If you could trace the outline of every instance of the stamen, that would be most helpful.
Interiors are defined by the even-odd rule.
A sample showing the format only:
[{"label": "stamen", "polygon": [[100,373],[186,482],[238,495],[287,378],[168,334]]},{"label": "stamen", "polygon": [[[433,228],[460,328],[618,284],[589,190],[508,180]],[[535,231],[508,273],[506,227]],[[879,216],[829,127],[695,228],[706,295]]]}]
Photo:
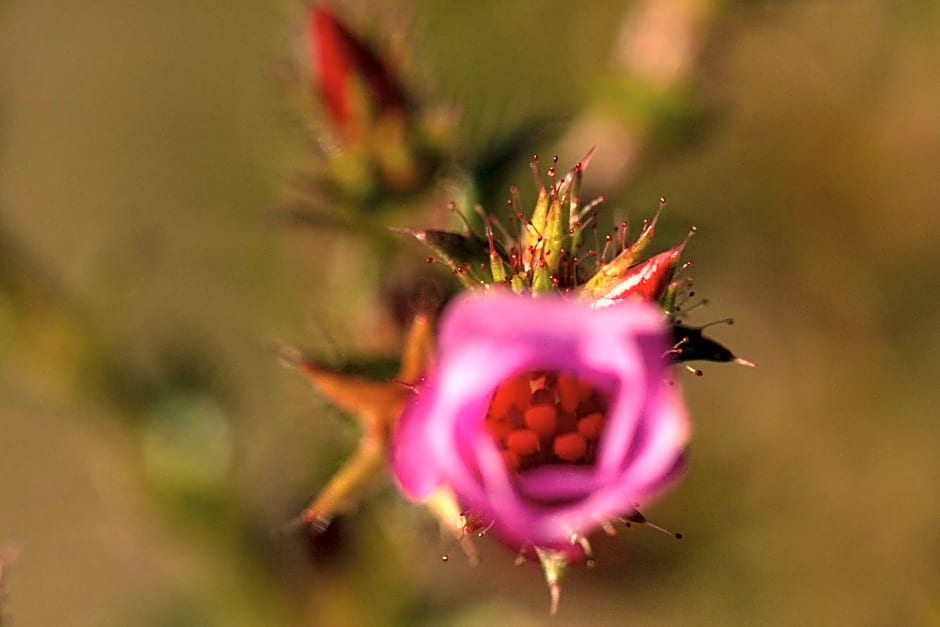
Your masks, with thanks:
[{"label": "stamen", "polygon": [[537,187],[541,190],[545,188],[540,169],[539,158],[537,154],[533,156],[532,160],[530,163],[530,169],[532,170],[535,177]]},{"label": "stamen", "polygon": [[556,464],[593,465],[606,420],[608,400],[604,394],[588,383],[568,373],[553,371],[533,371],[513,376],[502,383],[493,394],[484,424],[498,445],[507,468],[512,472],[523,472],[543,465]]},{"label": "stamen", "polygon": [[601,264],[607,263],[607,254],[613,240],[612,235],[605,235],[605,245],[601,253],[601,259],[600,257]]},{"label": "stamen", "polygon": [[465,214],[463,212],[458,206],[456,202],[452,200],[448,202],[448,207],[451,212],[457,214],[465,226],[466,232],[468,235],[475,234],[469,221]]}]

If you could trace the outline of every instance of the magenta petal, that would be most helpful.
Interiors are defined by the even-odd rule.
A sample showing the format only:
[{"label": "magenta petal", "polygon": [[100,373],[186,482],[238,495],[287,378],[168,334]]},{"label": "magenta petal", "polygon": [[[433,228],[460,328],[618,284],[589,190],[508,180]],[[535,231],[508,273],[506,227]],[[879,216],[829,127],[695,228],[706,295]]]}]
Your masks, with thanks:
[{"label": "magenta petal", "polygon": [[[402,415],[397,426],[395,442],[390,454],[390,459],[397,479],[405,494],[416,500],[424,499],[442,480],[435,468],[427,464],[427,451],[429,447],[426,424],[426,416],[412,410]],[[414,407],[421,399],[416,399]]]},{"label": "magenta petal", "polygon": [[[554,298],[535,299],[503,293],[465,297],[452,304],[441,322],[438,361],[403,414],[395,434],[391,456],[393,472],[408,497],[422,500],[438,485],[448,485],[464,507],[493,522],[493,533],[516,546],[552,546],[567,543],[572,534],[588,533],[605,520],[629,510],[667,482],[678,469],[688,436],[688,420],[677,389],[666,383],[664,353],[667,348],[667,326],[661,311],[645,302],[623,302],[596,311],[589,304]],[[513,375],[534,370],[565,371],[609,393],[610,405],[595,464],[588,466],[555,465],[535,468],[518,475],[508,470],[495,442],[483,424],[494,390]]]},{"label": "magenta petal", "polygon": [[599,487],[598,475],[593,468],[565,465],[558,465],[534,469],[517,478],[515,485],[521,497],[534,502],[566,501],[580,500],[588,496]]}]

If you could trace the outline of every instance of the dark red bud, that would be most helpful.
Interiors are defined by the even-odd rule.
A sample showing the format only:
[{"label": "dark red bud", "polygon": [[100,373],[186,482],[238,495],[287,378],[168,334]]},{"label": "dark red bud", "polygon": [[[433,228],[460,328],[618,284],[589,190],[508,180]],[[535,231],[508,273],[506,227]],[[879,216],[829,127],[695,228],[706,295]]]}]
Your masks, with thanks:
[{"label": "dark red bud", "polygon": [[316,4],[311,6],[308,16],[308,40],[311,65],[316,84],[331,120],[345,134],[350,133],[356,122],[350,82],[354,78],[358,78],[367,91],[367,95],[373,114],[404,108],[404,97],[402,91],[379,56],[337,18],[331,7]]}]

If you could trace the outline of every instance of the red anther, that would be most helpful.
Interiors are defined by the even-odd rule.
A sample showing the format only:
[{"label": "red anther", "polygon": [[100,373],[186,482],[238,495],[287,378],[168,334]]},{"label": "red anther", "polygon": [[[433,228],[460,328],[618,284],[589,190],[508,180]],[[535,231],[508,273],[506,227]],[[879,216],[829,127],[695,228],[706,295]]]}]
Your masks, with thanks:
[{"label": "red anther", "polygon": [[524,414],[524,424],[541,438],[548,438],[555,433],[557,426],[557,421],[558,417],[557,410],[554,405],[546,405],[534,405],[528,408]]},{"label": "red anther", "polygon": [[507,448],[518,455],[523,457],[531,455],[538,451],[539,445],[539,437],[533,430],[527,429],[518,429],[511,432],[506,438]]},{"label": "red anther", "polygon": [[553,451],[557,457],[566,462],[576,462],[582,459],[585,455],[587,451],[587,443],[584,437],[579,433],[574,432],[560,435],[555,438],[553,445]]}]

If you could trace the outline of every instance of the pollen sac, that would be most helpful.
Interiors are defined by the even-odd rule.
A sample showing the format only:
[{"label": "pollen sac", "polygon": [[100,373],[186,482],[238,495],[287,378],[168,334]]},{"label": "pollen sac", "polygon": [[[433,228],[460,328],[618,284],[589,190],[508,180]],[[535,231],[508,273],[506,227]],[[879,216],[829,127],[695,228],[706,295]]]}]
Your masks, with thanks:
[{"label": "pollen sac", "polygon": [[498,445],[508,469],[513,472],[523,472],[547,464],[575,464],[586,465],[594,463],[599,442],[602,437],[609,403],[607,395],[585,381],[565,372],[538,371],[518,374],[506,380],[495,390],[489,406],[485,426]]},{"label": "pollen sac", "polygon": [[534,454],[539,450],[540,438],[534,430],[524,429],[516,429],[512,431],[506,436],[505,441],[507,448],[521,457],[529,456]]},{"label": "pollen sac", "polygon": [[553,445],[553,453],[560,459],[566,462],[573,463],[583,460],[587,452],[588,446],[586,438],[578,432],[571,432],[558,435],[554,438]]},{"label": "pollen sac", "polygon": [[547,403],[533,404],[524,412],[524,419],[525,425],[541,438],[547,438],[552,436],[556,432],[558,420],[557,410],[554,401]]}]

